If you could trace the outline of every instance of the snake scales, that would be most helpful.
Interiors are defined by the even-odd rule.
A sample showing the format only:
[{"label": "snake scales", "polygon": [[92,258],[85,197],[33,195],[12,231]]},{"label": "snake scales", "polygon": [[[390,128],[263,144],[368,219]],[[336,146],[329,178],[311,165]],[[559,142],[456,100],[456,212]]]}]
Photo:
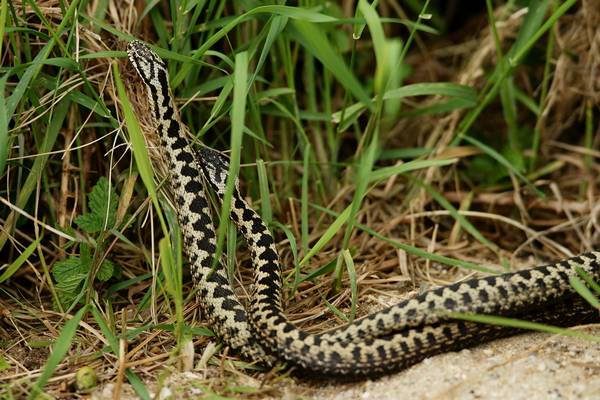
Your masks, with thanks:
[{"label": "snake scales", "polygon": [[219,153],[204,146],[195,151],[185,137],[183,126],[170,93],[168,72],[164,61],[143,43],[133,40],[127,49],[130,62],[145,85],[153,116],[157,124],[163,152],[169,166],[171,187],[184,240],[184,246],[202,309],[216,333],[231,348],[247,359],[268,365],[281,361],[308,372],[346,377],[379,375],[404,368],[434,354],[461,348],[515,333],[515,329],[450,319],[448,311],[493,314],[527,319],[531,321],[548,322],[564,326],[596,320],[599,312],[583,302],[570,286],[569,279],[579,265],[595,279],[600,278],[600,252],[592,252],[552,264],[522,271],[470,280],[431,290],[329,333],[309,334],[296,328],[283,313],[281,268],[272,236],[262,219],[244,200],[236,187],[233,194],[230,217],[244,236],[251,252],[254,268],[252,299],[248,312],[236,297],[221,265],[211,273],[212,259],[216,245],[214,228],[202,181],[207,181],[222,201],[228,170],[227,160]]}]

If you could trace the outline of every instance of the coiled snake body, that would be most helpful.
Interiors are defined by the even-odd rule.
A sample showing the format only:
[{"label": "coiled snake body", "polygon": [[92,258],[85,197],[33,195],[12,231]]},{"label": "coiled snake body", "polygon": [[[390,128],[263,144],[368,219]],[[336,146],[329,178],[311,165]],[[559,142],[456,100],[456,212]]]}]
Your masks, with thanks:
[{"label": "coiled snake body", "polygon": [[254,279],[251,302],[248,313],[235,296],[222,267],[211,269],[216,240],[209,207],[203,188],[203,177],[222,201],[229,167],[222,154],[203,146],[196,152],[189,144],[170,93],[166,64],[142,42],[134,41],[127,46],[129,59],[146,87],[153,116],[157,123],[164,155],[169,166],[171,188],[175,197],[178,219],[184,239],[184,245],[202,308],[214,330],[227,345],[247,359],[269,365],[282,361],[309,372],[347,377],[377,375],[404,368],[434,354],[465,347],[515,333],[514,329],[450,319],[448,312],[482,313],[524,318],[531,321],[548,322],[564,326],[596,320],[599,312],[588,305],[572,290],[569,280],[578,265],[595,279],[600,278],[600,252],[592,252],[549,265],[502,275],[469,280],[429,291],[329,333],[309,334],[296,328],[283,313],[281,267],[272,236],[262,219],[244,200],[236,187],[233,194],[230,217],[244,236],[250,249],[254,265]]}]

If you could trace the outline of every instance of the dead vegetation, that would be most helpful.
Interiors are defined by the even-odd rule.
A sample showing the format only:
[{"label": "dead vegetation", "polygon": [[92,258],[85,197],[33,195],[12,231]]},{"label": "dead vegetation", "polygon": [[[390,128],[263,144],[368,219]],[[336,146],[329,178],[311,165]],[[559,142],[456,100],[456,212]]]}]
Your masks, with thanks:
[{"label": "dead vegetation", "polygon": [[[68,313],[54,304],[50,274],[55,263],[76,252],[71,239],[84,237],[73,221],[88,208],[84,199],[100,176],[110,177],[119,192],[118,218],[134,221],[107,242],[106,254],[122,271],[122,279],[109,283],[97,282],[92,302],[119,339],[120,358],[105,350],[109,342],[91,313],[80,322],[67,354],[49,380],[45,391],[58,398],[76,397],[73,386],[75,371],[83,365],[94,367],[105,396],[127,385],[126,368],[132,371],[153,391],[169,386],[178,396],[219,394],[224,396],[279,397],[295,379],[275,372],[256,372],[219,347],[208,361],[215,338],[196,334],[193,348],[184,348],[182,358],[193,357],[193,373],[177,374],[182,363],[174,358],[173,308],[156,283],[158,232],[151,205],[137,176],[131,173],[132,156],[123,130],[94,125],[96,111],[75,105],[69,108],[54,145],[42,152],[45,128],[43,116],[52,113],[60,100],[91,84],[117,121],[121,121],[111,63],[117,61],[128,85],[129,96],[147,133],[153,132],[143,93],[127,73],[126,59],[78,57],[85,54],[122,50],[125,42],[87,18],[81,18],[75,28],[75,58],[84,73],[59,77],[57,90],[44,89],[44,81],[31,83],[42,90],[36,104],[18,107],[8,133],[14,136],[6,170],[1,177],[0,264],[5,268],[39,237],[35,251],[0,289],[0,332],[2,356],[8,364],[0,373],[0,389],[8,399],[24,397],[44,370],[51,347],[76,309]],[[600,11],[593,0],[583,0],[553,26],[548,75],[544,75],[544,61],[517,68],[511,78],[526,97],[537,100],[545,86],[547,91],[539,119],[520,102],[518,121],[540,132],[534,167],[527,170],[530,181],[547,196],[540,197],[513,174],[489,183],[479,177],[475,160],[483,151],[466,142],[455,145],[456,132],[465,115],[465,110],[400,119],[391,124],[384,136],[387,148],[421,147],[435,149],[429,157],[460,159],[454,166],[425,170],[417,176],[457,207],[494,246],[490,248],[471,237],[427,191],[400,175],[379,183],[364,200],[356,221],[384,237],[435,253],[502,271],[501,263],[516,269],[590,250],[598,242],[600,202],[598,198],[598,108],[600,100]],[[355,229],[350,240],[359,292],[357,316],[362,316],[425,288],[454,282],[477,273],[415,257],[362,229]],[[414,70],[409,83],[445,80],[472,86],[480,93],[498,57],[494,37],[482,9],[481,24],[468,24],[452,33],[452,40],[421,35],[406,61]],[[327,307],[324,298],[344,313],[351,308],[350,276],[343,274],[340,291],[332,291],[335,275],[328,273],[300,284],[287,300],[287,314],[310,332],[322,331],[345,323]],[[299,245],[302,234],[300,187],[281,163],[279,147],[260,149],[269,169],[271,195],[276,220],[288,228]],[[118,31],[151,41],[156,37],[149,16],[136,24],[145,2],[109,0],[103,22]],[[329,190],[321,192],[310,184],[308,199],[338,213],[351,203],[354,190],[351,165],[342,165],[338,173],[324,174]],[[48,26],[57,27],[64,17],[64,2],[49,0],[36,2],[39,12],[28,2],[16,1],[11,6],[28,27],[48,34]],[[504,52],[511,46],[525,17],[525,10],[501,7],[496,10],[498,36]],[[493,101],[472,129],[487,135],[504,135],[505,123],[500,101]],[[342,229],[302,272],[308,273],[336,260],[345,235]],[[251,278],[249,257],[243,244],[238,249],[235,279],[243,298]],[[310,208],[308,244],[317,242],[334,218]],[[20,190],[35,159],[49,157],[42,174],[33,181],[22,205],[11,191]],[[3,41],[2,68],[18,65],[24,45],[15,34],[12,41]],[[286,234],[276,230],[286,278],[295,276],[294,257]],[[276,115],[265,114],[263,125],[273,129],[264,133],[277,144],[279,131],[288,126]],[[184,318],[188,326],[206,326],[193,300],[187,299]],[[210,111],[218,93],[191,99]],[[101,1],[88,1],[86,15],[95,16]],[[293,160],[292,176],[302,176],[302,159]],[[432,99],[406,101],[409,108],[425,107]],[[155,277],[136,281],[119,289],[118,284],[150,273]],[[340,89],[330,101],[338,106],[345,103]],[[149,147],[159,166],[159,156],[149,135]],[[57,68],[47,66],[43,78],[50,79]],[[349,132],[349,141],[341,143],[353,152],[356,147]],[[39,52],[45,39],[26,45]],[[394,13],[395,1],[385,2],[389,13]],[[8,81],[12,90],[19,80],[14,74]],[[299,395],[313,395],[312,389],[304,387]],[[184,274],[186,293],[190,293],[189,278]],[[247,193],[254,193],[250,182],[244,182]],[[228,53],[226,42],[215,47]],[[503,138],[491,137],[490,143],[502,142]],[[317,125],[312,125],[310,135],[316,135]],[[304,97],[301,86],[295,96]],[[39,21],[40,10],[47,21]],[[182,106],[191,100],[181,97]]]}]

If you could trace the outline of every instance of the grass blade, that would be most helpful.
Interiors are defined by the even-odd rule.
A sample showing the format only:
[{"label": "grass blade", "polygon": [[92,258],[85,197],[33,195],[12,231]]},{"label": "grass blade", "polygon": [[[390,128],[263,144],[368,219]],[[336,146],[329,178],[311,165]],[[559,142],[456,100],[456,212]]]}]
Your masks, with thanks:
[{"label": "grass blade", "polygon": [[477,240],[485,246],[496,253],[498,253],[498,246],[493,243],[486,238],[471,224],[469,220],[459,213],[457,209],[440,193],[431,186],[421,181],[415,179],[415,181],[429,193],[435,201],[448,211],[453,218],[458,222],[460,226]]},{"label": "grass blade", "polygon": [[270,198],[269,183],[268,177],[264,161],[262,159],[258,159],[256,163],[257,163],[257,171],[260,197],[261,201],[261,215],[267,226],[271,226],[270,225],[273,219],[272,207]]},{"label": "grass blade", "polygon": [[446,96],[463,100],[474,105],[477,103],[477,93],[473,88],[469,86],[445,82],[438,82],[436,83],[419,83],[406,85],[399,88],[389,90],[385,92],[384,99],[397,99],[407,97],[433,95],[442,96]]},{"label": "grass blade", "polygon": [[358,299],[358,291],[356,271],[354,263],[351,255],[348,249],[344,249],[342,253],[343,259],[345,263],[351,287],[351,308],[350,313],[348,317],[349,322],[351,322],[355,319]]},{"label": "grass blade", "polygon": [[8,75],[4,75],[0,80],[0,176],[3,176],[9,151],[9,134],[8,130],[9,126],[9,121],[7,117],[7,113],[6,102],[4,96],[5,90],[5,86],[7,81]]},{"label": "grass blade", "polygon": [[545,194],[541,191],[525,176],[511,163],[504,157],[493,148],[478,140],[474,138],[467,135],[463,135],[462,138],[468,142],[476,146],[480,149],[485,153],[496,160],[497,162],[517,176],[535,193],[542,198],[545,198]]},{"label": "grass blade", "polygon": [[350,215],[352,205],[347,206],[342,213],[339,213],[334,221],[321,236],[317,242],[308,252],[300,262],[300,266],[303,266],[326,245],[335,235],[347,221]]},{"label": "grass blade", "polygon": [[225,192],[222,203],[219,225],[217,231],[217,246],[213,261],[213,268],[215,268],[219,262],[223,247],[228,224],[233,192],[235,188],[235,183],[239,173],[241,150],[245,121],[248,72],[248,52],[241,52],[236,55],[235,60],[235,67],[233,79],[233,101],[231,115],[231,148],[228,173]]},{"label": "grass blade", "polygon": [[10,278],[33,253],[36,249],[42,239],[42,236],[40,236],[25,249],[19,256],[16,260],[12,262],[0,276],[0,284]]},{"label": "grass blade", "polygon": [[[50,156],[49,153],[53,148],[66,118],[71,102],[64,98],[55,108],[52,113],[50,121],[48,125],[41,144],[39,150],[40,155],[36,157],[32,167],[24,183],[20,189],[15,205],[19,208],[23,209],[29,200],[31,195],[36,187],[48,160]],[[16,220],[15,213],[11,212],[4,224],[4,228],[0,234],[0,250],[2,249],[8,237],[8,233]]]},{"label": "grass blade", "polygon": [[114,78],[126,125],[130,138],[133,155],[141,178],[152,201],[160,221],[164,236],[168,237],[170,232],[166,224],[162,213],[154,180],[154,175],[143,134],[125,90],[124,85],[121,79],[117,63],[112,64],[113,68]]},{"label": "grass blade", "polygon": [[124,116],[126,128],[129,133],[133,155],[139,172],[146,189],[154,204],[156,209],[160,209],[159,205],[152,166],[146,148],[144,137],[130,102],[126,94],[125,88],[121,78],[117,63],[113,63],[112,66],[122,111]]},{"label": "grass blade", "polygon": [[119,339],[115,336],[113,332],[106,323],[99,310],[93,305],[90,310],[95,320],[107,341],[108,341],[110,347],[109,350],[118,357],[119,355]]},{"label": "grass blade", "polygon": [[358,80],[347,66],[334,48],[325,34],[319,26],[305,21],[295,20],[290,23],[294,28],[295,33],[294,38],[299,42],[332,73],[341,84],[361,102],[368,108],[372,108],[372,101]]},{"label": "grass blade", "polygon": [[132,386],[134,390],[139,397],[144,400],[151,400],[152,398],[148,390],[141,379],[129,368],[126,368],[125,374],[129,382]]},{"label": "grass blade", "polygon": [[569,281],[572,287],[576,290],[579,295],[587,301],[590,305],[599,310],[600,310],[600,302],[596,296],[590,291],[580,279],[574,276],[569,277]]},{"label": "grass blade", "polygon": [[[498,273],[497,271],[468,262],[447,257],[432,253],[426,251],[386,237],[377,232],[365,225],[356,222],[355,227],[368,233],[374,237],[384,241],[410,254],[437,262],[466,269],[489,273]],[[313,252],[317,245],[314,246],[310,253],[311,257],[330,240],[337,231],[334,225],[338,226],[344,223],[349,214],[349,206],[341,214],[316,204],[311,203],[311,207],[329,215],[336,217],[336,219],[326,232],[327,238],[323,235],[317,243],[320,246],[319,249]],[[302,266],[308,259],[308,254],[301,262]],[[323,240],[325,243],[319,243]]]},{"label": "grass blade", "polygon": [[579,266],[580,267],[576,267],[576,271],[597,294],[600,295],[600,284],[599,284],[593,280],[593,279],[583,268]]},{"label": "grass blade", "polygon": [[48,359],[40,376],[32,388],[32,391],[28,398],[33,399],[42,392],[42,390],[45,385],[67,353],[71,346],[74,335],[81,320],[88,309],[87,305],[79,310],[74,316],[65,323],[62,330],[53,347],[52,353]]},{"label": "grass blade", "polygon": [[487,315],[479,315],[460,313],[451,312],[447,315],[452,318],[475,322],[528,330],[543,332],[585,339],[595,343],[600,343],[600,337],[587,334],[567,329],[549,325],[533,322],[511,318]]},{"label": "grass blade", "polygon": [[454,164],[458,162],[458,159],[454,158],[455,159],[427,160],[414,160],[398,165],[380,168],[372,171],[369,178],[369,182],[375,182],[387,179],[392,176],[405,173],[410,171],[432,167],[439,167]]}]

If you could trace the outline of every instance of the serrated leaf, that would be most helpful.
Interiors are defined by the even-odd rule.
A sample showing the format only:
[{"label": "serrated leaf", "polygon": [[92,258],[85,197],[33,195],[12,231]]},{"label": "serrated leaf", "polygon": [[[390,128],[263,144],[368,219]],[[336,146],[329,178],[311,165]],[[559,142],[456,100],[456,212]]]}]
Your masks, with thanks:
[{"label": "serrated leaf", "polygon": [[65,282],[69,280],[74,276],[82,275],[85,277],[89,269],[89,265],[82,265],[81,259],[76,256],[71,256],[64,260],[56,262],[52,270],[52,274],[57,283]]},{"label": "serrated leaf", "polygon": [[116,222],[116,213],[118,205],[118,197],[114,189],[105,177],[101,176],[89,195],[88,203],[90,212],[79,216],[75,221],[79,227],[88,233],[96,233],[106,229],[113,228]]},{"label": "serrated leaf", "polygon": [[101,231],[105,222],[99,217],[95,214],[91,213],[87,213],[79,216],[75,219],[75,223],[79,226],[79,228],[83,230],[87,233],[95,233]]},{"label": "serrated leaf", "polygon": [[115,269],[115,265],[110,261],[109,260],[105,260],[101,265],[96,276],[96,278],[100,280],[101,281],[108,281],[113,275]]},{"label": "serrated leaf", "polygon": [[64,277],[60,282],[59,280],[55,287],[57,292],[58,298],[63,307],[67,307],[71,305],[79,293],[82,282],[86,279],[86,275],[81,273],[77,273],[72,275]]}]

